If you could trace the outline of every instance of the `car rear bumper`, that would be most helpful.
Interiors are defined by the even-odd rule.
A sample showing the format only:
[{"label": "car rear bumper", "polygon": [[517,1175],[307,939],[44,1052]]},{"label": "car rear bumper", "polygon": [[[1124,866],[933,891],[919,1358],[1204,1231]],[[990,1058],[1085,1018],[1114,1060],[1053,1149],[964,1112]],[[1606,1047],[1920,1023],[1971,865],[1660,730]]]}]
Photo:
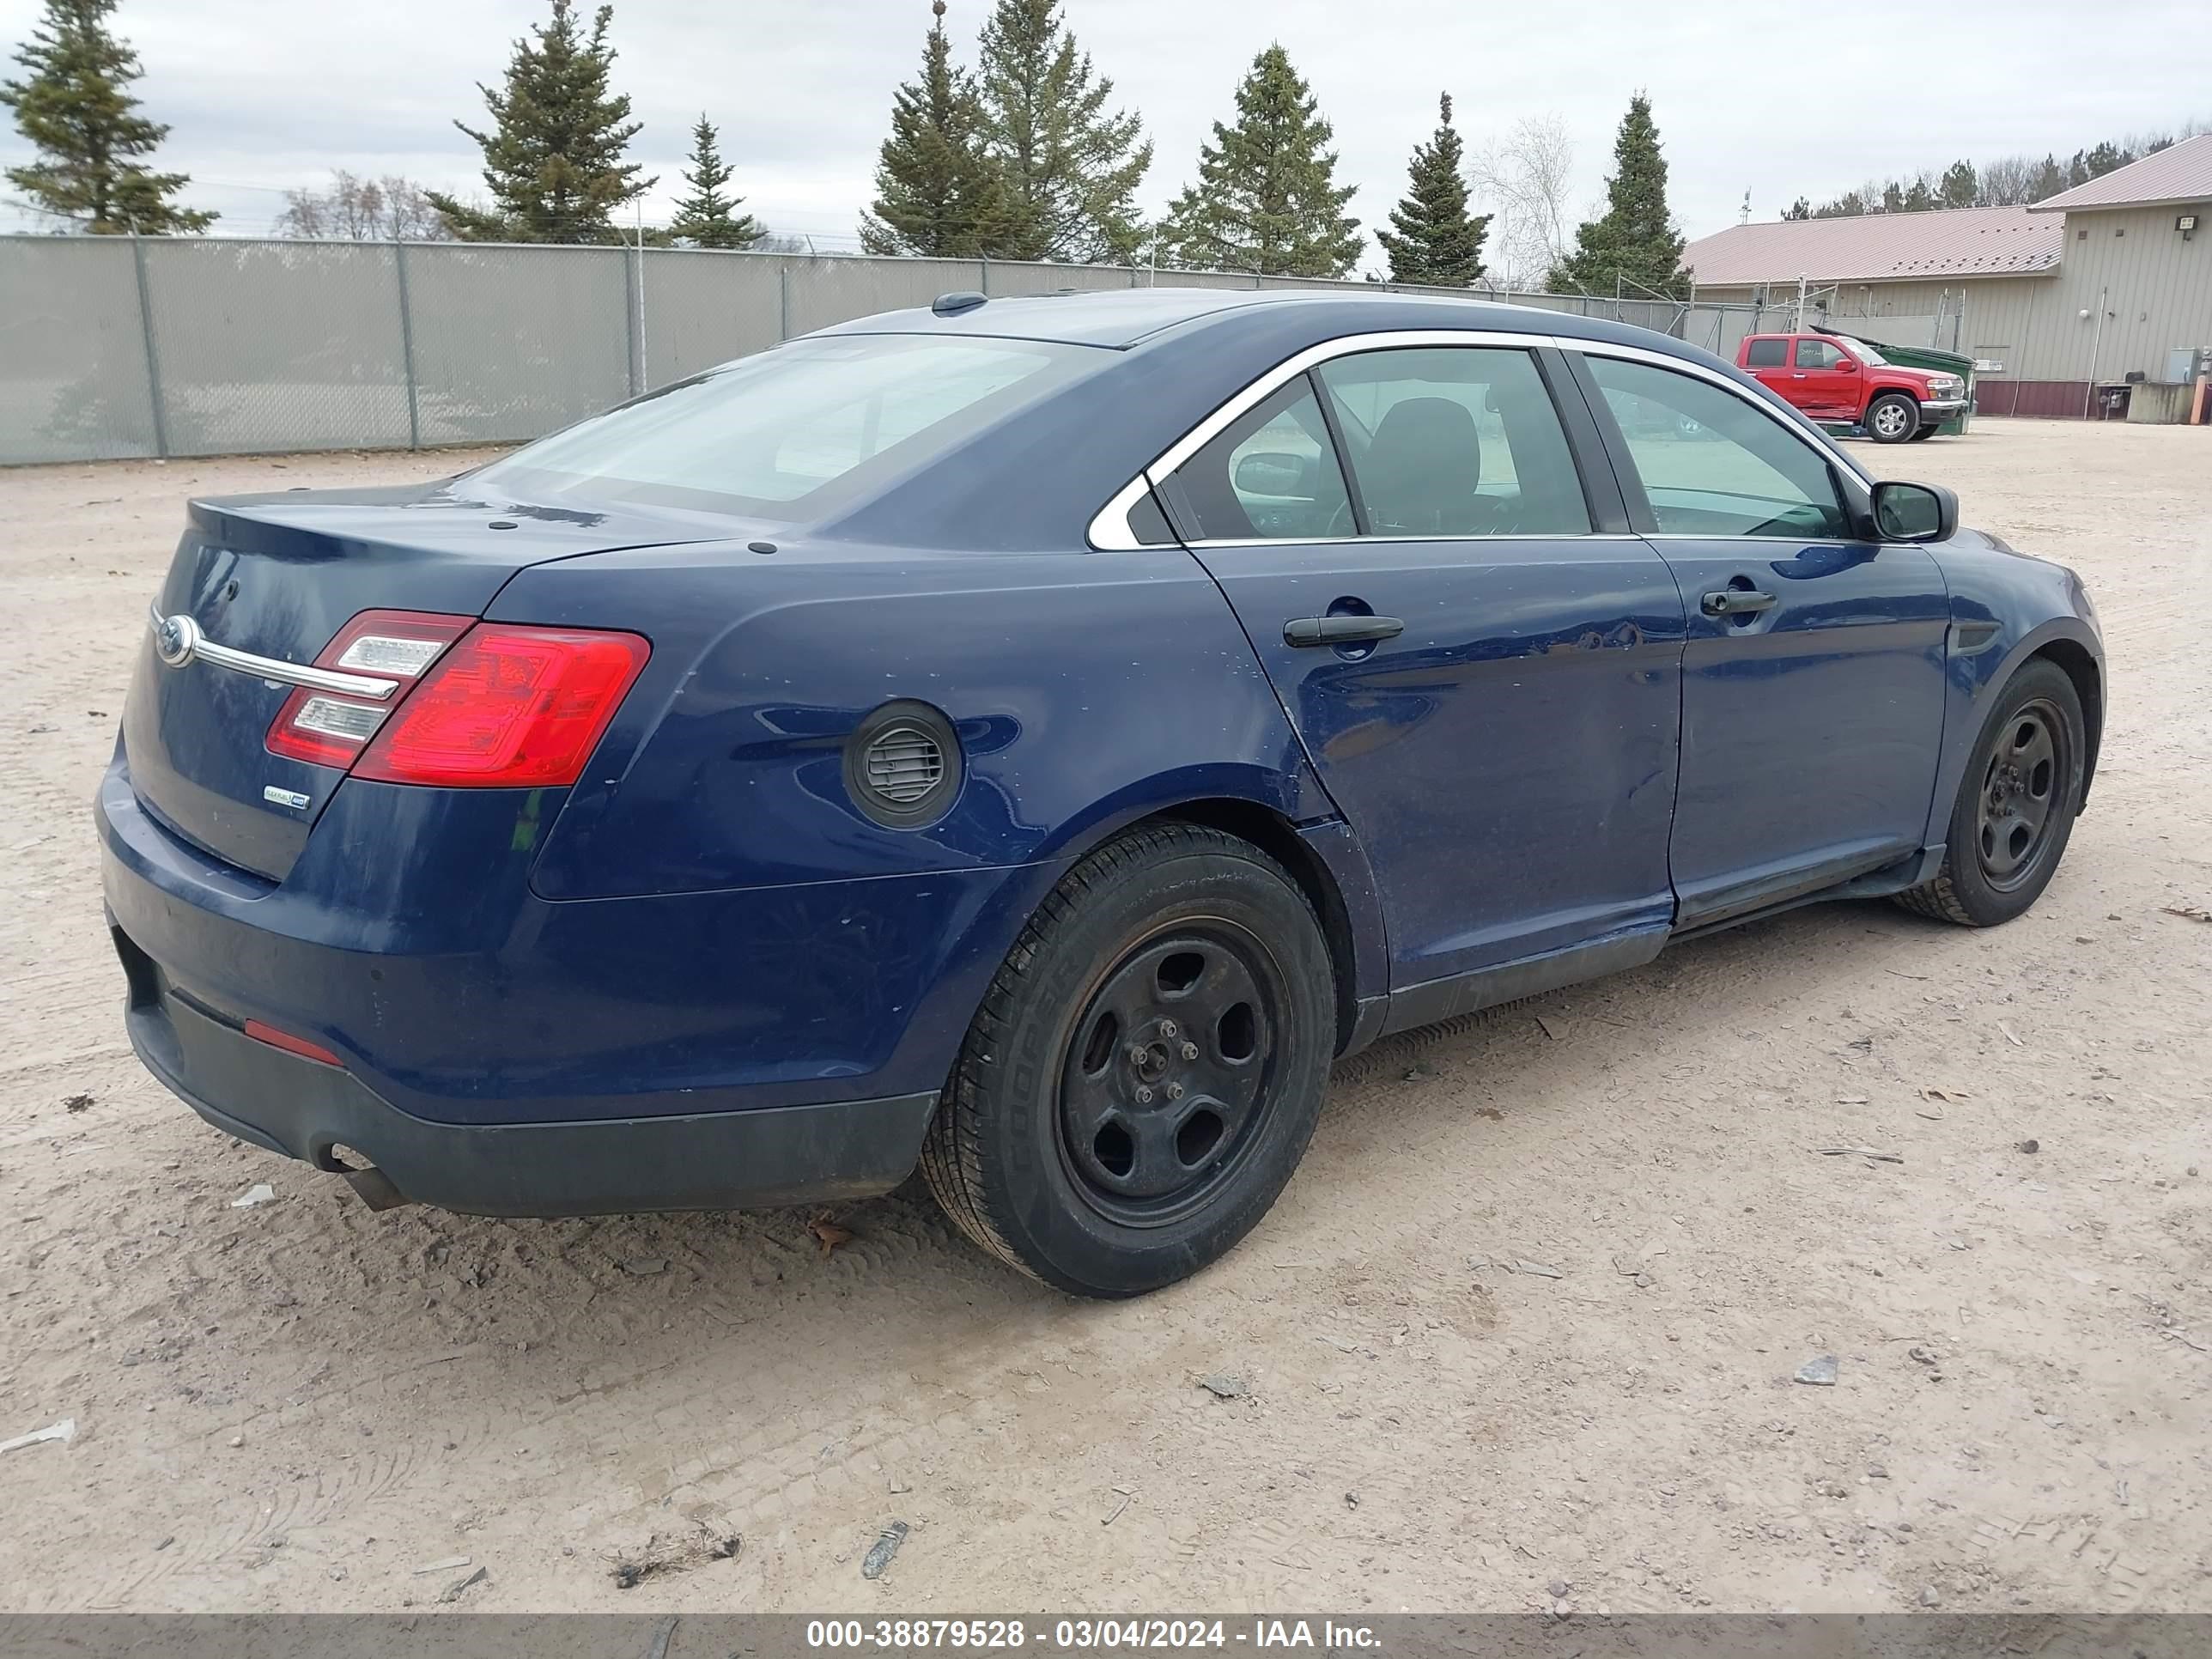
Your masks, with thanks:
[{"label": "car rear bumper", "polygon": [[[889,1190],[914,1169],[932,1109],[985,983],[1057,866],[1038,865],[615,900],[547,902],[529,891],[530,830],[559,803],[348,782],[283,883],[270,883],[211,858],[149,814],[118,757],[97,800],[105,903],[131,986],[127,1024],[137,1053],[163,1083],[226,1133],[332,1170],[341,1144],[381,1168],[404,1196],[470,1212],[537,1215],[772,1205]],[[251,1020],[337,1057],[331,1066],[246,1036]]]},{"label": "car rear bumper", "polygon": [[392,1106],[343,1069],[287,1053],[257,1040],[163,981],[161,972],[118,928],[113,930],[131,992],[125,1021],[133,1048],[151,1073],[214,1127],[240,1139],[335,1172],[368,1161],[407,1199],[468,1214],[540,1217],[763,1206],[870,1195],[889,1190],[913,1170],[937,1097],[933,1093],[704,1114],[556,1122],[459,1125],[425,1121]]}]

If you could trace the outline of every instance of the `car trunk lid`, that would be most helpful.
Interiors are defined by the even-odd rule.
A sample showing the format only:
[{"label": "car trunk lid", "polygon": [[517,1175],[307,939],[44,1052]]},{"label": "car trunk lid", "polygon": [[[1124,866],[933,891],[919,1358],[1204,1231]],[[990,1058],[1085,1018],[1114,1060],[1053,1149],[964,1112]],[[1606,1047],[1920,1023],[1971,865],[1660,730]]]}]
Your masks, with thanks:
[{"label": "car trunk lid", "polygon": [[287,665],[310,665],[349,619],[366,610],[386,609],[477,617],[518,570],[574,555],[726,538],[729,521],[631,508],[587,511],[472,500],[465,478],[447,485],[342,492],[297,492],[191,502],[188,525],[140,643],[122,729],[134,791],[153,817],[213,855],[271,881],[282,881],[345,772],[272,754],[264,746],[267,732],[294,687],[198,654],[172,665],[161,654],[159,619],[182,617],[210,644]]}]

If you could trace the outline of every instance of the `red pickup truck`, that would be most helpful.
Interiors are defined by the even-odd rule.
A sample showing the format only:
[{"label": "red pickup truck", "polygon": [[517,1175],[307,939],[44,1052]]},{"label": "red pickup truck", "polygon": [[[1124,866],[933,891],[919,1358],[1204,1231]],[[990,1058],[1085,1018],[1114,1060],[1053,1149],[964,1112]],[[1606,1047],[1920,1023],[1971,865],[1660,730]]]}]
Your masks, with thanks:
[{"label": "red pickup truck", "polygon": [[1966,408],[1966,386],[1957,375],[1889,364],[1875,348],[1843,335],[1815,334],[1749,334],[1740,345],[1737,364],[1814,421],[1858,425],[1877,443],[1892,444],[1930,438],[1942,422]]}]

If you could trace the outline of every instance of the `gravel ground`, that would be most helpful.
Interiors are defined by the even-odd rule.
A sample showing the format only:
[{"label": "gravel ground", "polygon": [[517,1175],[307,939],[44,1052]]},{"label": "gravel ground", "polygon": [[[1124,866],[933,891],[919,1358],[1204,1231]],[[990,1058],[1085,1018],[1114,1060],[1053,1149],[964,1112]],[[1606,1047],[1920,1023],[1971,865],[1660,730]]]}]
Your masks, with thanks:
[{"label": "gravel ground", "polygon": [[[2104,607],[2115,690],[2095,800],[2048,896],[2018,924],[1975,934],[1864,903],[1804,911],[1674,950],[1645,969],[1511,1010],[1472,1032],[1401,1042],[1340,1079],[1303,1173],[1249,1243],[1199,1279],[1133,1305],[1078,1305],[994,1267],[910,1194],[840,1209],[852,1240],[825,1254],[799,1213],[517,1223],[364,1208],[334,1179],[223,1139],[140,1073],[120,1031],[121,980],[100,925],[88,799],[112,743],[131,650],[187,493],[431,477],[454,457],[342,456],[52,468],[0,473],[0,561],[16,617],[0,671],[0,1439],[73,1418],[76,1438],[0,1453],[0,1600],[11,1609],[318,1610],[422,1607],[481,1566],[459,1606],[527,1610],[1535,1608],[2212,1610],[2212,1138],[2205,1121],[2212,927],[2175,911],[2212,907],[2212,673],[2185,620],[2212,600],[2212,433],[1985,421],[1970,438],[1865,455],[1959,488],[1970,520],[2082,569]],[[912,1529],[879,1581],[862,1581],[862,1557],[893,1520]],[[1895,1149],[1901,1164],[1818,1156],[1838,1143]],[[1833,1387],[1790,1380],[1833,1353]]]}]

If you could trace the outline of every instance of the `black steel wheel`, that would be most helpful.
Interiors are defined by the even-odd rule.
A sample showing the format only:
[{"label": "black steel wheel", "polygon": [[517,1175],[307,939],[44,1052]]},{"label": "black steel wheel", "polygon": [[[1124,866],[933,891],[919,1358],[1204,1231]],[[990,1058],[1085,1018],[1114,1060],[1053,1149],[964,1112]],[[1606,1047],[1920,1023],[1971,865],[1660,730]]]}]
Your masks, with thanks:
[{"label": "black steel wheel", "polygon": [[1046,1282],[1081,1296],[1133,1296],[1189,1275],[1226,1251],[1267,1212],[1296,1167],[1317,1119],[1336,1040],[1333,963],[1310,902],[1290,875],[1257,848],[1209,828],[1170,823],[1139,830],[1098,849],[1072,869],[1037,911],[996,975],[970,1030],[923,1151],[922,1171],[949,1217],[981,1247]]},{"label": "black steel wheel", "polygon": [[2031,907],[2055,874],[2081,805],[2087,750],[2086,727],[2079,694],[2070,678],[2053,662],[2039,659],[2027,663],[1998,693],[1965,769],[1947,834],[1944,862],[1934,880],[1898,896],[1898,902],[1923,915],[1968,926],[1990,926],[2013,919]]},{"label": "black steel wheel", "polygon": [[1261,941],[1234,925],[1209,919],[1170,927],[1135,945],[1107,970],[1071,1032],[1060,1079],[1059,1125],[1062,1152],[1082,1196],[1107,1218],[1131,1226],[1153,1226],[1188,1213],[1237,1174],[1273,1098],[1278,1048],[1287,993],[1279,960]]},{"label": "black steel wheel", "polygon": [[1994,890],[2007,891],[2033,875],[2047,842],[2059,823],[2063,781],[2069,776],[2068,750],[2072,740],[2057,708],[2047,699],[2039,698],[2019,708],[2009,719],[1990,754],[1978,796],[1975,848],[1982,875]]}]

